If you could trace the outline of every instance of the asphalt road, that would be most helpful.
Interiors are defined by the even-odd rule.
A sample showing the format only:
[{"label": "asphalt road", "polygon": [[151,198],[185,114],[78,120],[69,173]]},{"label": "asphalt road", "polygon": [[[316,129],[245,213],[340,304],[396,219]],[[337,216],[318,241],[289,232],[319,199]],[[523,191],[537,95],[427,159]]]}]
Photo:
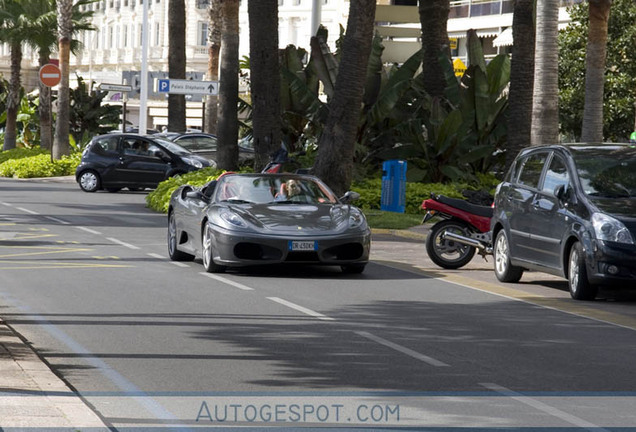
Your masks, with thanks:
[{"label": "asphalt road", "polygon": [[[174,264],[166,258],[166,217],[145,208],[145,193],[82,193],[75,184],[28,182],[0,180],[0,316],[29,342],[55,372],[85,399],[107,424],[120,431],[169,427],[177,430],[216,426],[268,426],[272,427],[329,426],[377,428],[408,427],[451,428],[570,428],[574,430],[607,430],[636,427],[636,375],[634,371],[636,333],[630,322],[635,304],[632,300],[584,304],[601,316],[589,318],[562,306],[560,281],[498,288],[482,269],[467,269],[468,278],[460,272],[423,271],[408,263],[414,255],[411,241],[374,237],[374,260],[362,275],[343,275],[338,268],[278,266],[206,275],[200,262]],[[625,316],[628,324],[601,317],[610,314]]]}]

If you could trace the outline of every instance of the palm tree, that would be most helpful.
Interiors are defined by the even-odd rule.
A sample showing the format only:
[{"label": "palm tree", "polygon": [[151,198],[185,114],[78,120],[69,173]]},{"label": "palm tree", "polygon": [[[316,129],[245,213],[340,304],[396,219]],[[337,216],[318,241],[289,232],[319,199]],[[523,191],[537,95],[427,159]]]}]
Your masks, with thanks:
[{"label": "palm tree", "polygon": [[506,170],[510,166],[516,155],[521,149],[529,145],[531,135],[535,45],[534,6],[534,0],[516,0],[514,6],[513,25],[512,23],[514,44],[512,48],[508,116],[508,141],[506,147]]},{"label": "palm tree", "polygon": [[327,105],[329,113],[325,127],[319,141],[319,151],[314,167],[316,175],[325,180],[337,194],[343,194],[349,187],[352,180],[354,148],[362,102],[367,67],[372,45],[376,4],[376,0],[351,0],[346,31],[342,45],[342,55],[336,80],[334,95]]},{"label": "palm tree", "polygon": [[222,27],[222,44],[219,93],[218,138],[217,164],[220,169],[235,170],[238,166],[238,112],[239,54],[239,0],[218,0],[221,7]]},{"label": "palm tree", "polygon": [[58,44],[61,75],[61,81],[58,88],[57,113],[57,117],[52,154],[52,159],[60,159],[61,156],[70,154],[69,134],[70,112],[70,91],[69,87],[70,63],[70,51],[73,26],[72,20],[73,14],[73,0],[57,0],[58,30]]},{"label": "palm tree", "polygon": [[[221,46],[221,39],[222,35],[221,26],[220,5],[219,0],[211,0],[209,6],[208,13],[209,19],[208,23],[209,35],[208,62],[208,68],[207,79],[213,81],[218,81],[219,77],[219,57]],[[218,102],[218,95],[209,95],[206,100],[205,124],[204,129],[206,132],[214,134],[217,132]]]},{"label": "palm tree", "polygon": [[446,81],[443,69],[439,60],[440,50],[450,58],[451,56],[447,30],[447,24],[450,7],[450,0],[419,0],[419,13],[422,35],[422,46],[424,53],[422,64],[424,69],[422,74],[424,87],[428,94],[434,97],[443,97],[446,86]]},{"label": "palm tree", "polygon": [[20,98],[21,82],[20,78],[22,55],[22,43],[28,33],[28,20],[25,19],[25,14],[23,5],[24,1],[16,0],[0,0],[0,42],[4,42],[8,43],[10,50],[10,76],[8,92],[6,103],[7,114],[3,150],[10,150],[16,148],[17,128],[17,115],[20,102]]},{"label": "palm tree", "polygon": [[[48,63],[52,52],[57,49],[57,13],[55,0],[31,0],[25,4],[26,11],[30,21],[30,31],[25,42],[37,49],[38,53],[38,63],[40,67]],[[52,131],[51,89],[39,81],[39,105],[40,127],[41,147],[51,149],[53,140]],[[92,0],[81,0],[74,4],[72,17],[74,34],[80,32],[94,29],[89,20],[93,13],[92,11],[82,10],[84,5],[92,2]],[[71,51],[76,52],[80,47],[80,42],[74,38],[71,42]]]},{"label": "palm tree", "polygon": [[[169,44],[168,55],[168,61],[169,77],[172,79],[186,79],[186,31],[185,0],[169,0],[168,7]],[[186,104],[185,95],[179,94],[168,94],[168,130],[175,132],[185,132],[186,128]]]},{"label": "palm tree", "polygon": [[585,63],[586,67],[585,90],[585,98],[581,138],[582,142],[599,142],[603,140],[603,126],[604,86],[609,17],[612,0],[589,0],[589,29]]},{"label": "palm tree", "polygon": [[280,146],[281,134],[280,81],[278,50],[278,0],[249,0],[248,7],[250,34],[250,76],[252,103],[253,110],[252,115],[253,139],[256,158],[254,167],[257,171],[267,164],[270,155]]},{"label": "palm tree", "polygon": [[558,24],[559,0],[538,0],[536,7],[536,40],[532,122],[531,145],[538,145],[546,143],[557,143],[559,139],[558,110]]}]

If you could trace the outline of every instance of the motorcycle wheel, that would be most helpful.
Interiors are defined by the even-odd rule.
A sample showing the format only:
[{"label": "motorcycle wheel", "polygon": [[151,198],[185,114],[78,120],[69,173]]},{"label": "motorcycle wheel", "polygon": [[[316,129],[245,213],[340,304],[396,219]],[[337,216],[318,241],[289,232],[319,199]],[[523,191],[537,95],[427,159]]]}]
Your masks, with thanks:
[{"label": "motorcycle wheel", "polygon": [[465,245],[454,241],[446,240],[441,238],[442,233],[448,231],[460,235],[470,237],[472,230],[468,225],[458,221],[450,220],[445,220],[434,224],[426,240],[426,250],[431,260],[437,265],[446,269],[457,269],[463,267],[471,261],[475,253],[475,248],[471,246]]}]

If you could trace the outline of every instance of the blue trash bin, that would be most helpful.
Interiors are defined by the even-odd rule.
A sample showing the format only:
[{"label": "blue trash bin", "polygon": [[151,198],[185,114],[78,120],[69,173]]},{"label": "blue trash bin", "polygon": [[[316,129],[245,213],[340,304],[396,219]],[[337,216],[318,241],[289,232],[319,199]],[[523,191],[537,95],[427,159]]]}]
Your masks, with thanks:
[{"label": "blue trash bin", "polygon": [[381,210],[403,213],[405,212],[406,173],[407,167],[407,162],[402,160],[388,160],[383,163],[382,187],[381,196]]}]

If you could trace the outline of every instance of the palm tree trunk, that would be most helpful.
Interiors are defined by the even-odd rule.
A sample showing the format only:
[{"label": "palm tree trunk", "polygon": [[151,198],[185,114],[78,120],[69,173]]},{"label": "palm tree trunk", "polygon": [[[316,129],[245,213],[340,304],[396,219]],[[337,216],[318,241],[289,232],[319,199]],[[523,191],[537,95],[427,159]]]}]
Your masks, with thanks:
[{"label": "palm tree trunk", "polygon": [[70,126],[70,91],[69,86],[70,64],[70,45],[72,34],[72,12],[73,0],[57,0],[58,18],[58,33],[59,55],[61,79],[58,89],[57,110],[57,116],[52,154],[52,159],[60,159],[61,156],[70,154],[69,132]]},{"label": "palm tree trunk", "polygon": [[536,40],[532,126],[531,145],[552,144],[559,142],[558,109],[558,22],[559,0],[538,0],[536,16]]},{"label": "palm tree trunk", "polygon": [[[219,81],[219,56],[221,48],[221,24],[220,5],[218,0],[211,0],[209,8],[209,30],[208,69],[207,78],[212,81]],[[205,124],[204,129],[207,133],[217,134],[218,106],[218,95],[209,95],[206,100]]]},{"label": "palm tree trunk", "polygon": [[20,79],[22,55],[21,43],[13,43],[10,47],[10,75],[9,88],[6,105],[7,112],[3,150],[10,150],[16,148],[17,132],[17,115],[20,103],[20,97],[21,83]]},{"label": "palm tree trunk", "polygon": [[248,7],[250,30],[250,52],[252,112],[253,139],[256,157],[254,167],[256,171],[260,171],[269,161],[269,155],[276,151],[280,146],[281,134],[280,81],[278,50],[278,0],[249,0]]},{"label": "palm tree trunk", "polygon": [[[169,0],[168,8],[169,44],[168,60],[169,76],[172,79],[186,79],[186,31],[185,0]],[[186,128],[186,102],[185,95],[179,94],[168,94],[168,130],[172,132],[185,132]]]},{"label": "palm tree trunk", "polygon": [[523,148],[529,145],[531,137],[534,70],[535,40],[534,11],[534,0],[516,0],[514,7],[513,24],[513,36],[514,44],[512,49],[508,115],[508,141],[506,147],[506,159],[505,170],[509,168],[517,153]]},{"label": "palm tree trunk", "polygon": [[[40,127],[40,146],[44,149],[51,149],[53,140],[52,120],[51,103],[51,89],[40,81],[39,84],[39,105]],[[45,53],[40,50],[39,61],[39,66],[41,67],[45,65],[49,62],[49,57],[48,52]]]},{"label": "palm tree trunk", "polygon": [[376,0],[351,0],[346,31],[342,47],[342,54],[335,86],[334,96],[328,104],[329,115],[323,132],[320,138],[318,155],[314,168],[316,175],[326,181],[336,194],[343,194],[350,186],[352,179],[354,149],[358,127],[368,61],[371,50],[373,35],[376,4]]},{"label": "palm tree trunk", "polygon": [[236,170],[238,166],[238,105],[239,71],[239,21],[238,17],[239,7],[239,0],[219,0],[222,8],[221,12],[222,20],[222,44],[219,95],[218,138],[217,164],[220,169],[229,170]]},{"label": "palm tree trunk", "polygon": [[589,30],[586,54],[586,65],[585,98],[581,138],[582,142],[603,142],[603,118],[604,96],[604,86],[609,16],[611,5],[611,0],[589,0]]},{"label": "palm tree trunk", "polygon": [[428,94],[434,97],[443,97],[446,84],[444,72],[438,58],[442,50],[450,59],[451,54],[447,30],[447,23],[450,10],[450,0],[419,0],[419,13],[422,35],[422,47],[424,50],[424,55],[422,63],[423,69],[422,75],[424,87]]}]

